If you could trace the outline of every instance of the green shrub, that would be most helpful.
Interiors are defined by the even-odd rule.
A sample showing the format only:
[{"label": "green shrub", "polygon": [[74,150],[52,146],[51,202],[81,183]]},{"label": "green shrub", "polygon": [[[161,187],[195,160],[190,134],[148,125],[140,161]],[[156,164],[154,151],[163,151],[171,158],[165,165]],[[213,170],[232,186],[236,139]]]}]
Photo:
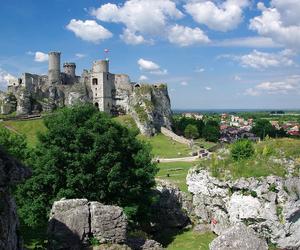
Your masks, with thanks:
[{"label": "green shrub", "polygon": [[189,139],[195,139],[199,137],[199,133],[197,127],[194,125],[191,124],[187,125],[184,131],[185,137]]},{"label": "green shrub", "polygon": [[234,144],[232,144],[230,152],[231,153],[231,157],[236,161],[247,159],[253,156],[255,151],[253,144],[250,140],[244,139],[236,141]]}]

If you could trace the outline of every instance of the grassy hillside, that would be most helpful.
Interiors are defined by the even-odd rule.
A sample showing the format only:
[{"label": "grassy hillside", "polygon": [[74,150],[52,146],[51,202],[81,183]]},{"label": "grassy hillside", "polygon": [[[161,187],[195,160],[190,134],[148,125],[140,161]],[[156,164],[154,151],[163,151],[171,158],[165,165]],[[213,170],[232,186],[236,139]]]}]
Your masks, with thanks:
[{"label": "grassy hillside", "polygon": [[149,142],[153,149],[152,153],[153,152],[154,156],[162,158],[172,158],[189,156],[189,154],[191,151],[189,147],[187,145],[179,143],[167,137],[162,134],[159,134],[150,138],[142,136],[139,136],[139,138],[148,142]]},{"label": "grassy hillside", "polygon": [[254,145],[255,151],[254,156],[248,159],[238,161],[234,161],[230,156],[229,150],[225,150],[217,155],[213,156],[210,160],[200,162],[200,168],[208,168],[214,176],[221,178],[227,178],[228,174],[235,179],[243,177],[247,178],[250,177],[263,177],[271,175],[284,177],[287,173],[288,165],[290,160],[294,162],[295,166],[292,174],[299,177],[300,161],[300,140],[285,138],[280,139],[269,139],[261,142]]},{"label": "grassy hillside", "polygon": [[12,131],[25,135],[29,146],[32,147],[36,145],[38,138],[37,139],[38,133],[42,133],[46,131],[46,128],[43,122],[43,119],[36,119],[36,120],[16,121],[5,121],[0,123],[1,126],[4,126],[8,128]]}]

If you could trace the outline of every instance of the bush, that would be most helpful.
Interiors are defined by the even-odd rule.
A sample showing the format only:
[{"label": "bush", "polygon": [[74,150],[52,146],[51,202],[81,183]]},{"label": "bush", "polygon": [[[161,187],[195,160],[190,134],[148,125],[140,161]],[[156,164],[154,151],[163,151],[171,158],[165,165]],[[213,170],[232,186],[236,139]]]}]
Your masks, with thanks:
[{"label": "bush", "polygon": [[203,134],[202,134],[204,139],[211,142],[217,142],[220,136],[219,124],[206,124],[203,130]]},{"label": "bush", "polygon": [[187,125],[184,131],[184,133],[185,137],[191,139],[195,139],[199,137],[199,133],[197,127],[194,125],[188,124],[190,125]]},{"label": "bush", "polygon": [[45,124],[48,129],[45,134],[40,135],[36,149],[32,153],[28,163],[32,168],[34,176],[17,190],[17,200],[21,217],[27,225],[36,226],[46,221],[50,209],[54,201],[63,198],[85,198],[89,200],[122,206],[125,211],[130,211],[131,219],[135,221],[145,219],[152,200],[152,188],[155,184],[156,165],[152,161],[152,157],[149,146],[136,139],[136,134],[114,121],[107,115],[97,111],[93,106],[85,105],[64,109],[46,119]]},{"label": "bush", "polygon": [[231,147],[231,157],[236,161],[249,158],[254,155],[255,150],[251,141],[246,139],[242,139],[235,142]]},{"label": "bush", "polygon": [[1,146],[11,155],[22,161],[24,161],[26,157],[27,152],[27,148],[26,137],[22,135],[16,134],[9,131],[8,129],[0,127],[0,146]]}]

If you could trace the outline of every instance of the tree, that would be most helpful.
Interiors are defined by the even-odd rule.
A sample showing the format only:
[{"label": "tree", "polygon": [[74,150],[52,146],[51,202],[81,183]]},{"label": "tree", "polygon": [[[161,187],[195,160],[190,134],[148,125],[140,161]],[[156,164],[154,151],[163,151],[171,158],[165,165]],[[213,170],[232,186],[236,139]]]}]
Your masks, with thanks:
[{"label": "tree", "polygon": [[268,120],[260,119],[255,122],[255,124],[252,129],[252,132],[262,139],[264,139],[267,135],[271,137],[276,137],[276,130],[271,124]]},{"label": "tree", "polygon": [[230,149],[231,156],[235,161],[239,161],[240,160],[249,158],[254,155],[255,150],[254,149],[253,144],[250,140],[244,139],[242,139],[237,141],[231,145],[231,151]]},{"label": "tree", "polygon": [[200,135],[202,134],[203,126],[204,128],[204,123],[202,120],[198,120],[194,118],[188,117],[177,116],[173,117],[173,122],[174,130],[177,134],[182,135],[186,134],[185,133],[185,130],[188,125],[192,125],[196,126],[199,134]]},{"label": "tree", "polygon": [[20,210],[20,214],[25,223],[32,226],[42,224],[46,219],[53,202],[62,198],[86,198],[92,201],[98,201],[108,204],[115,204],[123,207],[131,215],[131,219],[140,219],[146,216],[151,203],[152,188],[155,184],[156,165],[152,161],[152,157],[149,146],[136,139],[136,134],[114,121],[107,115],[97,111],[93,106],[85,105],[64,109],[46,119],[45,124],[48,129],[46,133],[40,136],[37,148],[33,151],[28,164],[32,167],[33,175],[17,192],[17,199]]},{"label": "tree", "polygon": [[190,124],[188,125],[187,125],[184,131],[184,133],[185,137],[191,139],[195,139],[199,137],[199,133],[197,127],[194,125]]},{"label": "tree", "polygon": [[206,123],[202,133],[203,138],[207,140],[207,141],[216,142],[217,142],[220,136],[220,131],[218,122],[214,120],[208,120]]},{"label": "tree", "polygon": [[24,161],[26,157],[27,152],[27,148],[26,137],[22,135],[10,132],[7,128],[0,127],[0,145],[11,155],[22,161]]}]

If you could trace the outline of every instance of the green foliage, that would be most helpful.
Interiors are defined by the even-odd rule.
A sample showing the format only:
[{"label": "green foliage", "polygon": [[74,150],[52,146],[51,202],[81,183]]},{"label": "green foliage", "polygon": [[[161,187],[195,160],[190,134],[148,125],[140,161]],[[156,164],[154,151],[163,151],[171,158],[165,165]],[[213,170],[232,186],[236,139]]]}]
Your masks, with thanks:
[{"label": "green foliage", "polygon": [[17,198],[21,217],[27,225],[38,225],[47,219],[48,214],[53,202],[62,198],[84,198],[109,204],[114,204],[129,208],[135,208],[136,212],[131,214],[134,220],[146,219],[151,200],[151,189],[155,184],[154,178],[157,171],[156,165],[152,161],[152,157],[149,146],[136,139],[136,134],[114,121],[105,114],[97,111],[93,106],[87,105],[63,109],[45,120],[45,124],[48,130],[45,134],[40,135],[38,144],[32,154],[28,163],[32,168],[34,176],[18,189]]},{"label": "green foliage", "polygon": [[185,137],[190,139],[194,139],[199,137],[199,133],[197,127],[194,125],[190,124],[188,125],[187,125],[184,131],[184,133]]},{"label": "green foliage", "polygon": [[252,132],[262,139],[263,139],[268,135],[270,137],[276,137],[277,133],[276,134],[276,130],[271,124],[268,120],[260,119],[255,122],[255,124],[252,129]]},{"label": "green foliage", "polygon": [[219,125],[217,124],[211,123],[207,123],[203,129],[202,135],[204,139],[208,140],[206,141],[217,142],[220,136],[220,134]]},{"label": "green foliage", "polygon": [[22,135],[10,132],[7,128],[0,127],[0,145],[10,154],[20,160],[25,160],[27,152],[27,148],[26,137]]},{"label": "green foliage", "polygon": [[199,136],[202,135],[202,131],[204,126],[204,122],[202,120],[198,120],[193,118],[184,117],[180,116],[174,116],[173,119],[173,128],[176,134],[180,135],[184,135],[185,134],[185,130],[188,125],[193,125],[197,128]]},{"label": "green foliage", "polygon": [[141,122],[147,122],[148,120],[148,116],[145,110],[145,108],[144,108],[137,104],[137,105],[134,106],[134,109],[137,114],[138,117]]},{"label": "green foliage", "polygon": [[245,139],[241,139],[232,144],[230,152],[231,153],[231,157],[236,161],[247,159],[253,156],[255,152],[253,145],[253,143],[249,140]]}]

